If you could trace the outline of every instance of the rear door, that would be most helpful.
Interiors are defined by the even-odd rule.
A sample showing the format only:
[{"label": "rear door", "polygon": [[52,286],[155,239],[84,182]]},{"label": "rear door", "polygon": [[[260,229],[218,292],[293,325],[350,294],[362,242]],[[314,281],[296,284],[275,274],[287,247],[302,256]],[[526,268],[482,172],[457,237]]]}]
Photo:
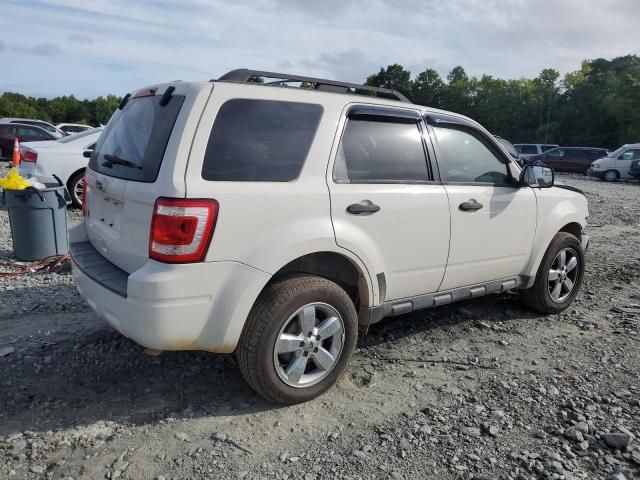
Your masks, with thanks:
[{"label": "rear door", "polygon": [[443,278],[449,247],[450,216],[447,196],[443,186],[436,182],[428,161],[428,146],[425,142],[425,130],[420,115],[416,111],[378,107],[352,106],[346,113],[333,167],[328,176],[331,199],[331,212],[337,244],[357,254],[385,287],[382,300],[393,300],[437,291]]},{"label": "rear door", "polygon": [[533,189],[519,186],[509,173],[511,161],[495,144],[493,138],[472,124],[442,115],[428,117],[436,142],[436,156],[441,178],[449,198],[451,217],[451,238],[447,268],[440,290],[444,290],[513,277],[521,274],[529,260],[535,233],[537,206]]},{"label": "rear door", "polygon": [[148,260],[150,225],[156,199],[161,196],[180,198],[185,197],[185,183],[184,178],[189,149],[200,114],[211,90],[211,85],[176,83],[172,94],[162,102],[162,95],[169,86],[148,88],[135,93],[123,106],[114,113],[99,139],[90,160],[86,175],[87,188],[85,225],[89,239],[93,246],[112,263],[129,273],[143,266]]}]

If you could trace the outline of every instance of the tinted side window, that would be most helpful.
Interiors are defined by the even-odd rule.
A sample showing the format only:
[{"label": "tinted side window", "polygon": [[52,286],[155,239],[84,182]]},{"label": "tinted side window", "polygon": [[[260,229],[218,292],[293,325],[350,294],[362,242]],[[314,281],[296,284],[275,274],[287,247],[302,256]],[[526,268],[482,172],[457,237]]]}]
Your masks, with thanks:
[{"label": "tinted side window", "polygon": [[433,127],[439,148],[438,155],[438,164],[444,181],[452,182],[505,184],[509,183],[509,177],[507,173],[507,167],[492,150],[487,141],[477,133],[472,130],[444,127]]},{"label": "tinted side window", "polygon": [[545,154],[546,156],[551,157],[561,157],[565,155],[565,151],[561,149],[552,149],[545,152]]},{"label": "tinted side window", "polygon": [[537,155],[538,153],[537,147],[534,145],[521,145],[520,148],[520,153],[526,155]]},{"label": "tinted side window", "polygon": [[550,149],[557,148],[557,146],[553,145],[543,145],[542,144],[541,149],[543,153]]},{"label": "tinted side window", "polygon": [[334,180],[338,183],[374,183],[428,181],[429,177],[425,152],[422,140],[422,134],[416,122],[395,123],[391,121],[351,118],[347,123],[339,148],[334,169]]},{"label": "tinted side window", "polygon": [[638,149],[632,149],[625,151],[623,155],[623,159],[625,160],[640,159],[640,150]]},{"label": "tinted side window", "polygon": [[248,99],[235,99],[227,102],[220,108],[209,138],[202,170],[202,179],[217,181],[246,181],[285,182],[294,180],[298,177],[306,159],[322,115],[322,106],[314,104]]}]

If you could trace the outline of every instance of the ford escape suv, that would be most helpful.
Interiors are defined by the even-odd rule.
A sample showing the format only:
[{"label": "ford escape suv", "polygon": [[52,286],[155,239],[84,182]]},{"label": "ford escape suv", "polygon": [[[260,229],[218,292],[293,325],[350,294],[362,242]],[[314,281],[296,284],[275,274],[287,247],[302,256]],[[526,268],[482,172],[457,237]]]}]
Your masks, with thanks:
[{"label": "ford escape suv", "polygon": [[560,313],[572,303],[583,280],[587,201],[578,189],[554,185],[553,170],[547,166],[530,165],[521,170],[497,140],[476,122],[459,115],[415,105],[395,91],[293,75],[237,69],[212,82],[174,82],[145,88],[124,97],[99,139],[86,171],[84,221],[70,231],[74,281],[90,306],[116,330],[151,350],[199,350],[235,354],[243,377],[262,397],[284,405],[309,400],[323,393],[340,378],[355,347],[358,333],[383,318],[517,288],[528,305],[546,314]]}]

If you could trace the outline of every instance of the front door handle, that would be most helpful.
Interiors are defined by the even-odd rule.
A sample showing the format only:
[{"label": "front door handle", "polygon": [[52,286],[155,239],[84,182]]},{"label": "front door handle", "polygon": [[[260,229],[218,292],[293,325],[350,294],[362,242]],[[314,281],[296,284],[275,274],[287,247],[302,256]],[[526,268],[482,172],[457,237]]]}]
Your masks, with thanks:
[{"label": "front door handle", "polygon": [[463,211],[475,211],[479,210],[483,208],[483,205],[475,200],[476,199],[471,199],[465,202],[464,202],[459,205],[459,209]]},{"label": "front door handle", "polygon": [[364,200],[359,203],[352,204],[347,207],[346,211],[351,214],[358,215],[367,213],[372,214],[377,212],[380,210],[380,206],[374,204],[368,200]]}]

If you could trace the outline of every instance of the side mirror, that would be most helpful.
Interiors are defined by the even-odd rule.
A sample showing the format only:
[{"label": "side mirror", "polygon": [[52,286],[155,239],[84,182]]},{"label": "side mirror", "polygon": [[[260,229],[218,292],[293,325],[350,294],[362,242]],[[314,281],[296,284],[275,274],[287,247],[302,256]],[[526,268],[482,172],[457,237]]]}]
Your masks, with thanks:
[{"label": "side mirror", "polygon": [[520,178],[521,183],[531,187],[544,188],[551,188],[554,184],[554,172],[552,168],[542,165],[533,165],[529,164],[523,169]]},{"label": "side mirror", "polygon": [[622,154],[618,156],[617,159],[619,160],[623,160],[624,158],[624,154]]},{"label": "side mirror", "polygon": [[93,152],[93,150],[92,149],[88,149],[83,151],[83,157],[88,158],[90,158]]}]

